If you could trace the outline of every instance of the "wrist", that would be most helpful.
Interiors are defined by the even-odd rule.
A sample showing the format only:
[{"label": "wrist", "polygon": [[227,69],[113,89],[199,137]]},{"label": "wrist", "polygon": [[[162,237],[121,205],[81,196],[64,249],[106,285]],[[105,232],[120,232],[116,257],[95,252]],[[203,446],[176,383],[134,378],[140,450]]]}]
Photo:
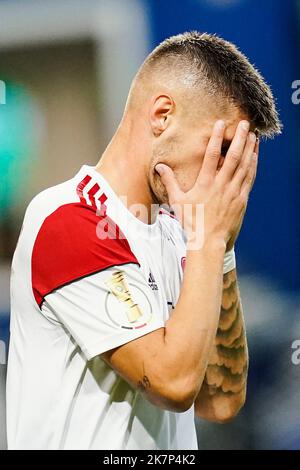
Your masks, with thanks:
[{"label": "wrist", "polygon": [[187,240],[187,251],[211,252],[222,255],[223,257],[225,256],[226,248],[226,243],[223,239],[215,237],[211,237],[206,239],[207,240],[200,240],[195,237],[189,237]]}]

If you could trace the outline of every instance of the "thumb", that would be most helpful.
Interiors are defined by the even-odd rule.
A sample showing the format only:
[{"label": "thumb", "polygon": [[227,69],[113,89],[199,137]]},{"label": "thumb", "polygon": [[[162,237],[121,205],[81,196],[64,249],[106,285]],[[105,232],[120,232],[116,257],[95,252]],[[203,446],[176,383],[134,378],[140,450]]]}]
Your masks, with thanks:
[{"label": "thumb", "polygon": [[156,172],[160,175],[161,180],[165,187],[167,191],[169,199],[169,201],[177,201],[180,190],[179,186],[175,177],[174,174],[173,170],[168,166],[162,163],[158,163],[155,167]]}]

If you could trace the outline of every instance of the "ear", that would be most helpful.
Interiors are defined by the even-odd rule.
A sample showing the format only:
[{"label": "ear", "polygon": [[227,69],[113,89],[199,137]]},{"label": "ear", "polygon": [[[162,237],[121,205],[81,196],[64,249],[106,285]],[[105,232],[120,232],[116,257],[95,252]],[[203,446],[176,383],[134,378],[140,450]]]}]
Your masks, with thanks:
[{"label": "ear", "polygon": [[155,99],[151,107],[150,112],[150,123],[152,131],[155,136],[158,136],[162,134],[169,124],[170,118],[175,109],[175,105],[174,101],[170,96],[166,95],[158,95]]}]

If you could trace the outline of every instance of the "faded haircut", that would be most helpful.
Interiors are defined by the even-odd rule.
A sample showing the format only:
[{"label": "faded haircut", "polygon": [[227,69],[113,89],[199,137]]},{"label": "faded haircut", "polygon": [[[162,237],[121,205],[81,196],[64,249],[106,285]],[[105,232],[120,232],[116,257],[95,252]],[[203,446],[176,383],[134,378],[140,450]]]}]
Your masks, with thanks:
[{"label": "faded haircut", "polygon": [[181,81],[183,85],[196,90],[201,86],[210,96],[221,97],[226,102],[231,103],[244,111],[257,131],[262,136],[270,138],[280,133],[282,126],[280,122],[271,90],[260,73],[238,49],[234,44],[214,35],[192,31],[170,37],[158,45],[148,56],[142,65],[136,77],[136,81],[144,77],[150,77],[156,73],[168,74],[172,77]]}]

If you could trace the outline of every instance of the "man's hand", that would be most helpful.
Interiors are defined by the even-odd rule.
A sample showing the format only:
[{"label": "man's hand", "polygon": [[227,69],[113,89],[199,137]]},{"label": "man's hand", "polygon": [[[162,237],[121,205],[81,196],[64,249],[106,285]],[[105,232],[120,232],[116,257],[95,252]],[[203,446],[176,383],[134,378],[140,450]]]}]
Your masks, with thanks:
[{"label": "man's hand", "polygon": [[[197,228],[195,217],[197,205],[202,204],[204,208],[204,218],[205,222],[204,233],[204,243],[212,239],[221,241],[227,245],[230,240],[234,240],[237,233],[246,208],[249,195],[255,178],[257,165],[256,138],[254,133],[249,131],[249,122],[245,121],[240,122],[226,156],[223,166],[218,170],[225,128],[224,121],[216,121],[214,128],[204,156],[203,164],[193,188],[186,193],[181,190],[170,167],[164,164],[156,164],[156,170],[160,175],[169,197],[169,202],[186,231],[188,238],[188,242],[193,242]],[[186,212],[184,207],[191,207],[195,210]]]}]

